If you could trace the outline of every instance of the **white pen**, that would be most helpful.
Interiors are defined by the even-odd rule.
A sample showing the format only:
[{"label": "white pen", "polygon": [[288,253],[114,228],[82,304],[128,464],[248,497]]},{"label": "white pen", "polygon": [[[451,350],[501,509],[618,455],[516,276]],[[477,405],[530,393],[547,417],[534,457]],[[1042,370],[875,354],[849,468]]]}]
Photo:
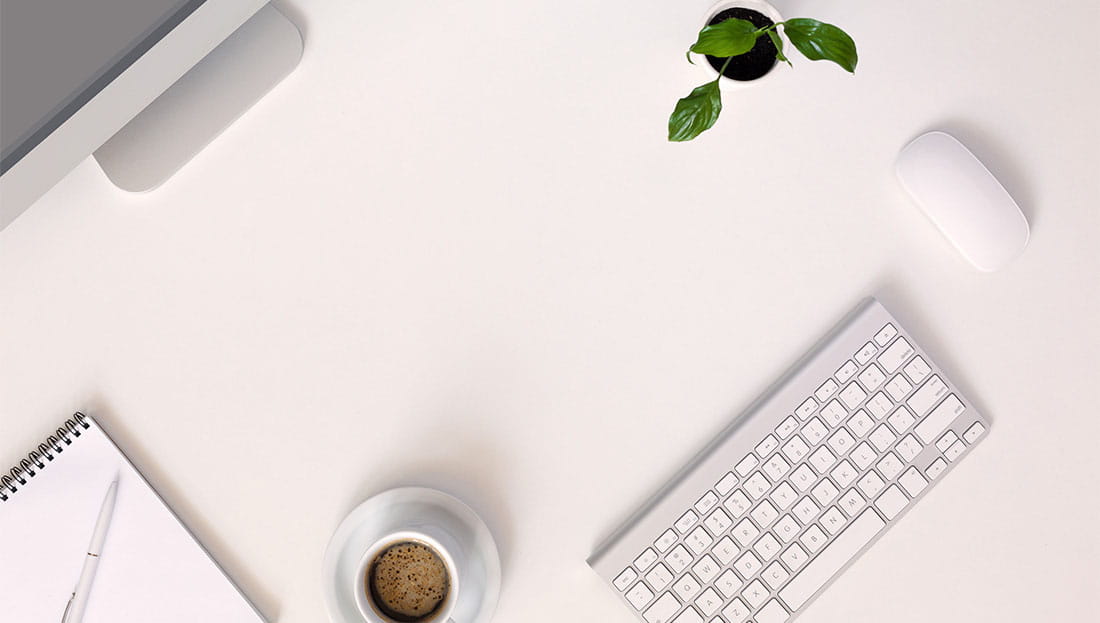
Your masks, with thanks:
[{"label": "white pen", "polygon": [[92,537],[77,584],[63,614],[62,623],[79,623],[82,619],[105,540],[115,505],[117,494],[118,482],[116,478],[111,484],[104,499],[93,533]]}]

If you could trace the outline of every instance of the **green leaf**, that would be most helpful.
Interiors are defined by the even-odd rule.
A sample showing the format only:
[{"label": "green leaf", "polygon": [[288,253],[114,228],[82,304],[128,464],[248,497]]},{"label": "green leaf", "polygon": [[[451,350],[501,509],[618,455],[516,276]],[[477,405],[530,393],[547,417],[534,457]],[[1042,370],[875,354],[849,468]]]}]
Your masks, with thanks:
[{"label": "green leaf", "polygon": [[854,73],[858,58],[855,44],[851,37],[838,27],[809,18],[797,18],[788,20],[784,24],[784,32],[793,45],[810,60],[830,60],[848,71]]},{"label": "green leaf", "polygon": [[690,51],[701,54],[722,58],[741,55],[752,49],[759,34],[751,22],[735,18],[731,18],[714,25],[708,25],[701,30],[696,43],[691,46]]},{"label": "green leaf", "polygon": [[693,90],[690,95],[679,100],[668,121],[668,141],[679,142],[692,140],[704,131],[712,127],[718,118],[722,108],[719,80],[715,80],[698,87]]},{"label": "green leaf", "polygon": [[771,28],[766,31],[776,49],[776,59],[782,62],[786,62],[789,66],[791,63],[787,57],[783,54],[783,42],[782,40],[774,28]]}]

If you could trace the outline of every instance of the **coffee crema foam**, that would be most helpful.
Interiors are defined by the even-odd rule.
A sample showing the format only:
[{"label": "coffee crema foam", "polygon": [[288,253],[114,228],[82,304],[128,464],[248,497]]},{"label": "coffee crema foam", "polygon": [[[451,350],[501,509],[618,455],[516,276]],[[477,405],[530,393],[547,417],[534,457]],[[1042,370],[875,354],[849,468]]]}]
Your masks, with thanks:
[{"label": "coffee crema foam", "polygon": [[429,621],[446,598],[449,588],[449,577],[446,565],[434,550],[426,545],[415,541],[406,541],[391,545],[373,559],[367,577],[367,589],[371,598],[383,614],[397,621],[411,623]]}]

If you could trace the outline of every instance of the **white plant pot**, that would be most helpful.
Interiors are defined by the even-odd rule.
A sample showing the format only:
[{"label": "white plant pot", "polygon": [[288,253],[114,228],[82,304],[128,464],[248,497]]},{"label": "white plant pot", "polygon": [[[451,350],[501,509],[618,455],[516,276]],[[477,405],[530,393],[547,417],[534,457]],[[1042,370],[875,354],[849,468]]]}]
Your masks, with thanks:
[{"label": "white plant pot", "polygon": [[[784,20],[774,6],[763,0],[722,0],[713,5],[706,13],[699,28],[705,27],[716,14],[727,9],[739,7],[756,11],[766,16],[776,24]],[[732,79],[722,76],[719,87],[724,91],[737,90],[757,86],[774,80],[777,75],[790,68],[778,60],[766,74],[756,79],[745,81]],[[692,60],[706,75],[708,80],[712,81],[719,76],[718,71],[711,66],[705,55],[691,53]]]}]

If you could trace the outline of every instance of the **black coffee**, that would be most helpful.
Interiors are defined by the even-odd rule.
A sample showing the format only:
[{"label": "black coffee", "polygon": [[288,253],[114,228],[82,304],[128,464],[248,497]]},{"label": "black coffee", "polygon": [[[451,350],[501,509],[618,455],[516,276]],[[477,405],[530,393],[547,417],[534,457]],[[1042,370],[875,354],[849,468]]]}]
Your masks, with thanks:
[{"label": "black coffee", "polygon": [[401,541],[390,545],[384,549],[371,561],[366,578],[366,588],[369,598],[380,614],[400,623],[420,623],[432,621],[445,603],[449,589],[449,574],[445,562],[430,546],[418,541]]}]

